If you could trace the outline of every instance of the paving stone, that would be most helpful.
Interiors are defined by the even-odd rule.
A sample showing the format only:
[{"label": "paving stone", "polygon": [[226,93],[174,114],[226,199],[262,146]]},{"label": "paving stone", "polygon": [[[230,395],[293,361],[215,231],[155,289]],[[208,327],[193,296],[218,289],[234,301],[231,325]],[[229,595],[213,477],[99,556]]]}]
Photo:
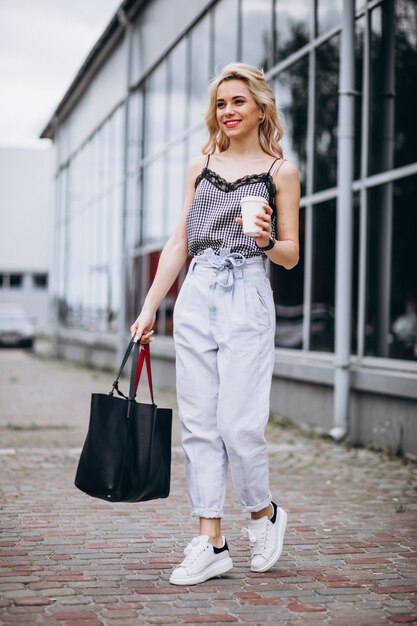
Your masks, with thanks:
[{"label": "paving stone", "polygon": [[[13,454],[2,454],[2,480],[3,500],[0,549],[0,623],[34,626],[135,626],[142,624],[209,624],[242,623],[263,626],[270,623],[288,626],[379,626],[398,623],[417,624],[417,592],[416,464],[313,437],[307,439],[297,428],[282,428],[270,422],[267,428],[273,496],[288,511],[288,524],[283,553],[275,568],[263,574],[249,571],[249,544],[240,531],[246,520],[235,497],[229,475],[224,525],[235,567],[230,573],[195,586],[179,587],[169,584],[171,570],[183,557],[183,549],[198,530],[198,521],[189,514],[184,478],[184,464],[175,394],[157,389],[159,404],[174,407],[174,416],[171,495],[166,499],[134,504],[110,503],[83,496],[72,484],[87,425],[91,391],[108,392],[110,375],[52,359],[42,358],[17,350],[4,350],[0,352],[0,437],[3,448],[13,449]],[[15,395],[8,381],[10,375],[26,380],[26,394]],[[54,379],[54,385],[44,392],[48,381]],[[9,429],[8,423],[19,425],[19,429]]]}]

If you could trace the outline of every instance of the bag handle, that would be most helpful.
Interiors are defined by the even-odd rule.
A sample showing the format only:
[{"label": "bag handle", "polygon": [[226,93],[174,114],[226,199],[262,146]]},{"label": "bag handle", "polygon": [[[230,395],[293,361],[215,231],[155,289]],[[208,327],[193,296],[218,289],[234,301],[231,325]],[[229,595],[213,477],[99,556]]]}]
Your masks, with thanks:
[{"label": "bag handle", "polygon": [[148,383],[151,396],[152,403],[155,404],[154,400],[152,380],[150,358],[149,345],[145,344],[141,350],[139,342],[136,342],[134,348],[129,391],[129,401],[134,401],[136,394],[145,359],[146,359],[146,363],[148,379]]},{"label": "bag handle", "polygon": [[145,359],[146,365],[148,382],[152,403],[155,404],[154,399],[152,378],[151,365],[149,344],[145,344],[142,348],[139,355],[137,372],[135,382],[135,395],[136,395],[143,367],[143,363]]},{"label": "bag handle", "polygon": [[115,391],[122,397],[127,399],[125,395],[119,390],[118,385],[119,379],[122,373],[126,363],[128,359],[134,344],[134,337],[132,337],[129,343],[124,356],[116,378],[113,382],[111,392],[110,390],[109,395],[113,396]]},{"label": "bag handle", "polygon": [[116,378],[112,384],[112,388],[109,394],[113,396],[115,391],[123,398],[128,399],[119,389],[118,386],[119,379],[122,373],[134,345],[135,346],[134,350],[131,374],[131,382],[129,392],[129,399],[134,399],[136,395],[144,361],[146,358],[146,363],[149,389],[150,391],[152,402],[154,404],[154,399],[151,368],[149,344],[145,344],[139,353],[140,345],[139,341],[135,342],[133,336],[128,345]]}]

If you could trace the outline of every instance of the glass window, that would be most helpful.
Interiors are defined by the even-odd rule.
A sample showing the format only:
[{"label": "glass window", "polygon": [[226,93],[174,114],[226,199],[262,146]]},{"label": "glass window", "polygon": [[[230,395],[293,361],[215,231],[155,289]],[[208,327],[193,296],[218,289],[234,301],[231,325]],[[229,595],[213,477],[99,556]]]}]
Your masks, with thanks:
[{"label": "glass window", "polygon": [[[69,185],[68,220],[65,224],[65,212],[61,216],[59,245],[65,250],[64,256],[58,252],[60,279],[60,318],[63,324],[98,331],[115,331],[120,297],[118,290],[120,266],[121,236],[121,221],[123,190],[123,157],[124,119],[123,108],[119,107],[103,126],[74,157],[70,164],[70,174],[62,182],[61,204],[65,211],[66,184]],[[66,244],[68,227],[68,247]]]},{"label": "glass window", "polygon": [[316,100],[316,113],[315,134],[316,138],[315,161],[315,191],[335,186],[337,182],[337,145],[338,111],[339,63],[339,49],[340,37],[336,36],[317,49]]},{"label": "glass window", "polygon": [[184,143],[181,142],[170,150],[168,155],[167,184],[167,216],[166,233],[169,237],[173,233],[176,227],[183,208],[185,183],[184,150]]},{"label": "glass window", "polygon": [[309,40],[309,29],[310,17],[313,4],[310,0],[297,0],[290,2],[286,0],[276,0],[275,5],[275,27],[276,31],[275,40],[275,63],[281,61],[297,50],[304,46]]},{"label": "glass window", "polygon": [[417,17],[417,3],[404,0],[395,3],[395,20],[392,0],[389,0],[373,10],[371,14],[371,106],[370,129],[370,173],[375,173],[414,162],[417,158],[417,131],[415,121],[415,113],[417,106],[417,91],[410,77],[417,75],[417,37],[416,33]]},{"label": "glass window", "polygon": [[9,278],[9,282],[10,288],[21,288],[23,285],[23,274],[17,273],[12,273]]},{"label": "glass window", "polygon": [[282,142],[285,157],[296,165],[300,173],[301,189],[302,194],[305,194],[306,171],[307,121],[308,97],[308,55],[287,70],[279,74],[275,82],[275,92],[278,109],[283,119],[285,126]]},{"label": "glass window", "polygon": [[145,155],[148,156],[154,153],[163,146],[166,141],[167,131],[166,123],[167,113],[167,78],[166,63],[162,62],[150,76],[146,85],[145,98],[146,98],[145,113]]},{"label": "glass window", "polygon": [[371,14],[371,64],[370,125],[370,150],[369,161],[370,173],[375,173],[384,169],[384,161],[386,169],[388,162],[392,162],[387,167],[392,167],[393,163],[393,144],[390,140],[390,134],[392,140],[392,118],[390,119],[391,131],[384,133],[381,132],[383,120],[387,121],[387,117],[392,104],[391,99],[388,94],[383,92],[384,84],[384,80],[388,79],[387,70],[383,65],[384,59],[382,28],[382,11],[381,7],[377,7]]},{"label": "glass window", "polygon": [[170,78],[169,82],[170,88],[168,114],[168,124],[169,132],[164,141],[173,139],[182,133],[186,125],[188,116],[187,103],[187,69],[186,64],[187,58],[186,53],[187,51],[186,40],[182,39],[177,45],[168,57]]},{"label": "glass window", "polygon": [[207,108],[208,102],[208,87],[210,72],[210,16],[208,13],[190,33],[191,42],[190,46],[191,50],[191,55],[190,62],[191,66],[190,75],[190,97],[189,118],[187,121],[187,126],[194,126],[200,122],[204,122],[204,114]]},{"label": "glass window", "polygon": [[417,267],[415,249],[415,234],[417,227],[417,212],[414,207],[417,188],[417,176],[413,176],[372,189],[369,193],[367,287],[366,312],[366,335],[365,350],[367,355],[412,360],[417,360]]},{"label": "glass window", "polygon": [[188,159],[194,158],[202,154],[202,146],[206,143],[208,136],[207,129],[205,125],[204,128],[200,129],[196,132],[189,136],[188,141]]},{"label": "glass window", "polygon": [[351,319],[351,354],[357,354],[358,350],[357,326],[358,322],[358,307],[359,285],[359,248],[360,226],[360,193],[353,193],[353,231],[352,236],[353,240],[352,265],[352,303],[351,308],[352,312]]},{"label": "glass window", "polygon": [[395,95],[395,168],[417,160],[417,125],[415,121],[417,106],[417,92],[415,78],[417,74],[417,3],[413,0],[399,0],[394,3],[396,12],[395,19],[396,30],[395,41]]},{"label": "glass window", "polygon": [[363,86],[363,75],[364,35],[365,21],[362,17],[361,19],[356,20],[355,29],[355,87],[358,95],[355,99],[355,128],[354,132],[355,136],[354,147],[354,179],[359,178],[361,173],[361,166],[362,112],[362,108],[363,104],[362,100]]},{"label": "glass window", "polygon": [[297,265],[290,271],[281,266],[270,263],[271,273],[270,277],[274,295],[276,314],[276,330],[275,343],[277,347],[302,349],[303,312],[303,305],[304,295],[303,291],[304,271],[304,262],[305,218],[305,209],[301,207],[299,215],[299,225],[300,259]]},{"label": "glass window", "polygon": [[37,288],[46,288],[48,285],[48,275],[45,273],[42,273],[38,274],[33,274],[33,286]]},{"label": "glass window", "polygon": [[139,174],[135,175],[131,174],[128,178],[127,185],[127,196],[126,219],[126,244],[129,250],[139,245],[140,239],[140,211],[141,199],[140,195],[141,189],[141,178]]},{"label": "glass window", "polygon": [[271,66],[272,48],[272,32],[273,22],[272,17],[273,5],[272,0],[242,0],[241,5],[241,19],[242,29],[241,33],[242,61],[249,64],[260,67],[266,70]]},{"label": "glass window", "polygon": [[142,156],[141,151],[142,145],[142,126],[143,104],[143,93],[139,89],[130,95],[129,114],[128,152],[128,171],[132,173],[138,171],[139,162]]},{"label": "glass window", "polygon": [[164,227],[167,227],[164,223],[164,196],[165,174],[165,158],[160,158],[147,166],[144,171],[144,212],[143,216],[144,228],[144,243],[148,243],[160,241],[164,238]]},{"label": "glass window", "polygon": [[238,0],[221,0],[214,6],[214,27],[215,31],[214,38],[214,62],[215,72],[219,71],[224,65],[235,61],[238,57],[237,45],[238,23]]},{"label": "glass window", "polygon": [[314,351],[334,352],[334,317],[335,295],[335,257],[336,235],[336,201],[332,200],[313,206],[313,248],[312,271],[312,294],[310,348]]},{"label": "glass window", "polygon": [[124,175],[124,147],[125,111],[124,106],[121,106],[115,111],[110,120],[113,126],[113,136],[112,134],[113,143],[111,146],[111,150],[113,150],[113,163],[114,171],[112,174],[112,182],[119,183]]},{"label": "glass window", "polygon": [[317,7],[317,15],[318,33],[321,34],[333,28],[341,25],[342,19],[343,0],[318,0]]}]

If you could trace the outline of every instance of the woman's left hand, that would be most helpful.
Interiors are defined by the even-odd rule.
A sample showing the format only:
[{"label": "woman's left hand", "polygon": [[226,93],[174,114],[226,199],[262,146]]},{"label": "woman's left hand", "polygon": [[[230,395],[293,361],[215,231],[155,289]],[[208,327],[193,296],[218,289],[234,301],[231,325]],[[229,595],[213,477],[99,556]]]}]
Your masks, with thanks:
[{"label": "woman's left hand", "polygon": [[[262,205],[265,210],[265,213],[257,215],[255,222],[259,229],[259,234],[252,237],[256,240],[257,245],[261,247],[267,246],[272,235],[272,227],[271,222],[272,210],[270,206],[266,203]],[[243,218],[239,217],[235,219],[238,224],[243,225],[242,219]]]}]

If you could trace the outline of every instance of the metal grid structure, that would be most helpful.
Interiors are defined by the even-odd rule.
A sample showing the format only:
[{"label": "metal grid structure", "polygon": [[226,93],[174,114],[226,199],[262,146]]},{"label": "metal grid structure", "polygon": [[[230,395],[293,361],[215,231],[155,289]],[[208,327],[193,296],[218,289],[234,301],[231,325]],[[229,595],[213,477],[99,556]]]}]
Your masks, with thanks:
[{"label": "metal grid structure", "polygon": [[[393,215],[394,184],[407,181],[416,188],[417,154],[404,163],[394,163],[394,144],[395,58],[396,14],[403,10],[416,19],[408,0],[356,0],[342,0],[330,4],[324,0],[300,0],[300,19],[297,45],[280,48],[280,23],[284,2],[267,0],[256,4],[263,9],[263,42],[258,50],[245,48],[247,39],[243,37],[249,23],[250,0],[220,0],[203,3],[192,19],[178,18],[177,33],[146,67],[137,69],[141,37],[140,12],[155,2],[123,2],[108,31],[115,38],[105,54],[109,56],[121,41],[124,48],[124,91],[104,117],[97,122],[77,145],[71,143],[68,130],[71,111],[60,120],[62,103],[42,135],[53,137],[57,145],[55,299],[65,312],[56,318],[55,338],[57,343],[60,326],[88,327],[88,315],[68,315],[67,296],[71,287],[74,251],[70,223],[76,196],[74,182],[78,159],[104,171],[99,182],[85,196],[84,207],[95,205],[83,227],[88,230],[111,214],[119,233],[106,235],[107,246],[115,251],[112,262],[94,261],[95,275],[82,289],[91,296],[94,282],[101,279],[102,316],[93,330],[116,333],[119,355],[125,342],[128,322],[143,300],[160,250],[172,231],[180,211],[186,163],[196,154],[204,139],[204,123],[198,113],[204,110],[205,95],[200,87],[224,61],[235,59],[263,66],[280,102],[281,80],[305,64],[308,72],[305,96],[305,157],[298,155],[289,147],[302,174],[303,193],[300,206],[303,224],[302,279],[298,308],[301,312],[300,341],[294,349],[277,341],[278,374],[291,372],[295,379],[329,383],[329,366],[354,371],[353,385],[358,389],[385,388],[387,393],[416,399],[417,356],[390,355]],[[336,284],[329,308],[337,308],[337,287],[343,309],[337,315],[344,319],[338,347],[337,328],[327,333],[327,344],[315,343],[313,320],[317,215],[328,215],[335,232],[326,234],[338,246],[334,254]],[[318,71],[338,81],[338,93],[327,95],[327,104],[337,103],[334,115],[339,137],[330,144],[339,164],[345,154],[338,144],[346,119],[340,108],[344,95],[351,104],[350,113],[355,133],[345,156],[355,161],[350,182],[341,171],[319,184],[317,170],[326,162],[318,147],[317,120],[324,110]],[[374,148],[372,109],[376,31],[373,20],[383,23],[380,35],[384,37],[385,90],[379,101],[385,111],[387,158],[380,171],[373,171],[369,156]],[[379,204],[384,223],[378,232],[387,254],[378,256],[382,264],[377,277],[369,275],[371,225],[370,195],[374,189],[381,193]],[[379,334],[371,348],[367,336],[370,327],[369,280],[378,280]],[[344,199],[353,208],[347,222],[348,250],[339,257],[343,233],[336,234],[336,213]],[[170,335],[169,320],[173,304],[173,297],[160,306],[157,333]],[[285,285],[282,268],[271,267],[271,278],[276,290],[278,310],[288,308],[288,302],[281,302],[281,285]],[[111,161],[111,146],[116,146],[120,159],[106,169],[99,161],[104,152]],[[340,342],[346,343],[346,332],[349,340],[348,355],[340,358]],[[352,85],[345,92],[340,82],[346,70]],[[348,310],[352,285],[356,304],[354,312]],[[347,280],[347,297],[340,296],[342,276]],[[356,256],[351,244],[355,219]],[[303,368],[310,358],[313,367],[307,375]],[[107,213],[98,208],[106,203]],[[352,284],[353,263],[357,264]],[[324,65],[331,59],[331,70]],[[355,335],[353,348],[349,338]]]}]

